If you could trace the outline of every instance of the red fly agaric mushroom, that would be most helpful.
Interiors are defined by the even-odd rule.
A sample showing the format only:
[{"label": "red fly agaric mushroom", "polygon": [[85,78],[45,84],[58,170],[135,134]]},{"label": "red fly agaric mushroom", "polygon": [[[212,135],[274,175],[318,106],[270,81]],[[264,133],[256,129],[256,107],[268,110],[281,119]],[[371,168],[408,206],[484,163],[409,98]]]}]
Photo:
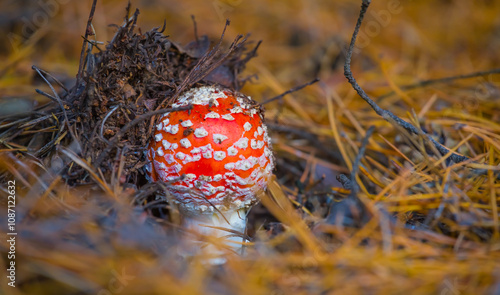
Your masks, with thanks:
[{"label": "red fly agaric mushroom", "polygon": [[[248,97],[228,89],[211,86],[202,86],[188,91],[179,97],[172,107],[192,105],[192,109],[165,114],[159,121],[148,149],[148,156],[150,163],[146,168],[151,182],[159,180],[171,182],[166,188],[174,198],[184,216],[186,226],[194,228],[203,233],[219,237],[232,234],[226,231],[214,229],[206,226],[220,227],[244,233],[246,225],[246,214],[249,208],[259,201],[259,195],[265,191],[274,166],[274,162],[266,127],[263,123],[263,116],[259,104]],[[232,247],[241,250],[241,246]]]}]

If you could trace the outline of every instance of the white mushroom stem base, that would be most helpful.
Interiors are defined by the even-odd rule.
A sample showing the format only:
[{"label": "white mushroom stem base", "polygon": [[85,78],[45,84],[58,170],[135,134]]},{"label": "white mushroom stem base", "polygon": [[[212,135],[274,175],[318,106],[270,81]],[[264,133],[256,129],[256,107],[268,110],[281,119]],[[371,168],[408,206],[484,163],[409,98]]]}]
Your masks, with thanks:
[{"label": "white mushroom stem base", "polygon": [[226,261],[223,256],[231,252],[239,254],[243,254],[243,245],[244,239],[240,234],[245,234],[246,224],[246,218],[248,209],[244,208],[238,210],[204,213],[184,215],[184,227],[195,234],[194,239],[187,247],[181,250],[183,256],[193,256],[199,253],[205,254],[211,257],[210,264],[222,264]]}]

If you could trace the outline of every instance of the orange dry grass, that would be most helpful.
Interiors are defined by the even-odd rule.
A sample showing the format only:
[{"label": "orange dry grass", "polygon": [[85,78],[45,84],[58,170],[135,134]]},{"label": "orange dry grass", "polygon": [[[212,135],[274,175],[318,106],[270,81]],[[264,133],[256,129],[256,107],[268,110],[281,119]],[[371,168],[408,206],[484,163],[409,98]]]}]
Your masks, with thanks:
[{"label": "orange dry grass", "polygon": [[[294,209],[289,200],[296,202],[300,189],[290,185],[282,189],[273,183],[270,190],[273,199],[265,198],[262,203],[286,228],[275,236],[259,228],[246,256],[228,255],[228,264],[218,267],[208,267],[198,255],[187,262],[175,256],[182,243],[171,227],[130,207],[133,190],[120,188],[119,175],[109,183],[101,179],[98,171],[92,171],[96,186],[70,188],[34,159],[17,160],[6,150],[1,150],[0,169],[17,182],[17,213],[23,218],[16,231],[29,233],[16,244],[17,288],[9,288],[4,274],[0,279],[0,294],[205,294],[474,294],[499,292],[500,286],[499,194],[498,167],[500,160],[500,103],[499,76],[492,75],[406,91],[398,86],[424,80],[499,67],[498,1],[401,1],[401,11],[381,20],[391,1],[374,1],[362,30],[366,36],[362,50],[353,57],[353,72],[361,86],[374,98],[394,90],[395,95],[375,100],[383,107],[441,137],[447,147],[474,159],[475,163],[448,164],[444,157],[430,156],[423,150],[421,138],[411,137],[376,115],[353,91],[343,77],[342,51],[350,37],[361,1],[193,1],[147,1],[132,3],[142,11],[138,23],[145,30],[158,25],[167,17],[167,34],[184,43],[193,38],[189,14],[196,15],[200,34],[219,35],[225,16],[232,20],[228,40],[237,33],[252,32],[255,39],[264,39],[258,58],[251,62],[247,73],[260,75],[255,84],[247,84],[244,91],[258,100],[271,97],[318,75],[322,82],[267,106],[267,119],[278,118],[279,124],[311,132],[344,160],[334,163],[318,146],[284,133],[274,133],[273,140],[277,158],[302,164],[303,170],[298,177],[312,193],[316,182],[324,173],[330,190],[328,197],[338,199],[347,192],[334,179],[336,174],[350,172],[362,138],[370,125],[376,125],[359,173],[360,196],[374,217],[360,229],[335,226],[317,212],[310,213],[306,208]],[[14,51],[5,42],[0,66],[0,95],[43,101],[39,96],[33,96],[29,67],[34,63],[51,72],[76,74],[80,44],[89,8],[84,1],[59,6],[58,14]],[[123,14],[123,2],[110,0],[99,3],[94,23],[98,40],[109,40],[112,35],[105,25],[120,22]],[[489,170],[481,175],[470,172],[472,168]],[[85,165],[86,161],[71,154],[77,164]],[[1,243],[0,251],[6,253],[6,244]],[[287,168],[278,168],[283,176]],[[23,152],[27,147],[13,147]],[[6,223],[2,206],[2,223]]]}]

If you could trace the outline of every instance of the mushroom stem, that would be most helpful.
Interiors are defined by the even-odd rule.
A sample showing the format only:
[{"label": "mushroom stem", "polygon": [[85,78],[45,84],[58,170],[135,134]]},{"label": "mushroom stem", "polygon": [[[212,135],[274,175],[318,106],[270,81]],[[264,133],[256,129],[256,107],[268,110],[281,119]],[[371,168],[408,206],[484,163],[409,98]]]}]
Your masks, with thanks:
[{"label": "mushroom stem", "polygon": [[201,252],[213,257],[210,261],[211,264],[223,264],[227,260],[221,256],[227,254],[226,249],[241,255],[243,254],[243,245],[244,239],[242,235],[245,235],[247,210],[246,207],[238,210],[216,212],[204,213],[196,215],[189,214],[184,217],[184,224],[185,228],[191,231],[195,231],[200,236],[192,247],[188,250],[191,255]]}]

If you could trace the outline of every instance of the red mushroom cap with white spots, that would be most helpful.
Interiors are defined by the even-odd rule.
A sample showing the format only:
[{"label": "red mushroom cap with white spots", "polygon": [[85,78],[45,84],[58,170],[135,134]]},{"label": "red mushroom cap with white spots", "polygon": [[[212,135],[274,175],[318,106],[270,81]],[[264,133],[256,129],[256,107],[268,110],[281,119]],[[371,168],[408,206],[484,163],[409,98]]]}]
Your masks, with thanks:
[{"label": "red mushroom cap with white spots", "polygon": [[[263,120],[259,105],[248,97],[230,90],[211,86],[203,86],[186,91],[171,107],[193,105],[191,110],[174,112],[166,114],[160,119],[148,149],[148,157],[152,164],[146,166],[151,181],[174,181],[167,188],[183,208],[189,211],[214,211],[213,205],[220,210],[236,210],[253,205],[258,199],[258,195],[266,189],[268,181],[274,167],[274,161],[270,146],[270,141]],[[175,181],[183,175],[184,179]]]}]

